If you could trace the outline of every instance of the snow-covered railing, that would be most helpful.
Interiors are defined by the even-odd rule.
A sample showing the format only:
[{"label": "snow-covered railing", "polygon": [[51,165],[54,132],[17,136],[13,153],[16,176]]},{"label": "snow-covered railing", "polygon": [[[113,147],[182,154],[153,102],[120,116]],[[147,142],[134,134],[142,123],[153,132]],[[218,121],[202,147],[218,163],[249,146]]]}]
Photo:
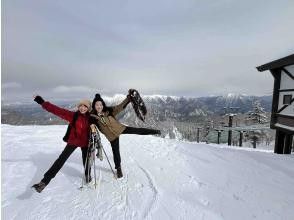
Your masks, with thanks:
[{"label": "snow-covered railing", "polygon": [[257,125],[248,126],[240,127],[224,127],[220,128],[221,130],[228,131],[230,130],[235,131],[246,131],[261,130],[268,130],[266,129],[270,130],[271,129],[269,125],[270,124],[265,124],[267,125],[261,125],[263,126]]}]

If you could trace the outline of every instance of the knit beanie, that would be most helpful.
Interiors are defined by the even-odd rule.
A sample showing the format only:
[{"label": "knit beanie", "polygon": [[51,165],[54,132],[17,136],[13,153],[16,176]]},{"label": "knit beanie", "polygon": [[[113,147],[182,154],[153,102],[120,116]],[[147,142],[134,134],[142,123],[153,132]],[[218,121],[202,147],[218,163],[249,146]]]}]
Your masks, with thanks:
[{"label": "knit beanie", "polygon": [[97,101],[101,101],[104,109],[105,111],[106,105],[104,101],[101,97],[100,94],[97,93],[95,96],[95,97],[92,102],[92,109],[95,110],[95,105]]},{"label": "knit beanie", "polygon": [[77,106],[78,107],[80,107],[82,105],[86,106],[88,109],[89,112],[91,109],[90,110],[91,104],[90,100],[85,99],[81,99],[83,100],[80,100]]}]

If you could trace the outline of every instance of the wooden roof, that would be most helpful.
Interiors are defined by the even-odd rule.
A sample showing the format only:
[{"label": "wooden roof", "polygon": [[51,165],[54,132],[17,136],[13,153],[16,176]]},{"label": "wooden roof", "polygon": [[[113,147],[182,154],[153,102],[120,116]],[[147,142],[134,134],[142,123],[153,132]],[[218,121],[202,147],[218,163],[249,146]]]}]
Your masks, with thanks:
[{"label": "wooden roof", "polygon": [[272,69],[280,68],[286,66],[294,64],[294,54],[292,54],[288,56],[271,62],[264,64],[260,66],[256,67],[259,72],[260,70],[260,72]]}]

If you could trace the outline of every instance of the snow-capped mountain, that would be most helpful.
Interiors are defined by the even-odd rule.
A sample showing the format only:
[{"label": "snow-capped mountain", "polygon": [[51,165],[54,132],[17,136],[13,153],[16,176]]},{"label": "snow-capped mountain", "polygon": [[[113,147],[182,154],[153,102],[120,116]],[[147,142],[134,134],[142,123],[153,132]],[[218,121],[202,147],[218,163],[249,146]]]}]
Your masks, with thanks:
[{"label": "snow-capped mountain", "polygon": [[[158,95],[142,95],[148,110],[147,120],[154,122],[174,121],[189,122],[201,122],[209,115],[220,115],[224,114],[228,111],[233,111],[243,113],[250,111],[252,108],[252,104],[254,100],[260,100],[261,104],[265,111],[269,112],[271,108],[271,96],[265,96],[259,97],[243,95],[229,94],[225,96],[216,96],[196,98]],[[2,123],[9,124],[61,124],[65,123],[51,114],[44,111],[36,104],[32,100],[32,104],[14,104],[6,105],[2,102]],[[117,104],[125,98],[126,96],[122,94],[117,94],[111,97],[107,96],[102,96],[108,105],[113,105]],[[124,113],[119,117],[126,122],[130,121],[135,123],[137,120],[130,105]],[[74,110],[76,102],[59,101],[57,104],[63,107]]]}]

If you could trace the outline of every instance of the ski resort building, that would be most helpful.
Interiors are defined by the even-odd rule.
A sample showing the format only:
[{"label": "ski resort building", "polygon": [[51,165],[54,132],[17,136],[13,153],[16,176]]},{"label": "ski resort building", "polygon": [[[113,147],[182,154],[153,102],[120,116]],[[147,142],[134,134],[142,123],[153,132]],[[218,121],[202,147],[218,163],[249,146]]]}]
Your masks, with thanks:
[{"label": "ski resort building", "polygon": [[268,63],[257,67],[257,70],[261,72],[264,71],[269,70],[274,78],[273,98],[272,105],[272,109],[271,122],[270,126],[272,129],[276,129],[276,134],[275,147],[274,152],[280,154],[290,154],[293,147],[294,121],[294,54],[288,56]]}]

